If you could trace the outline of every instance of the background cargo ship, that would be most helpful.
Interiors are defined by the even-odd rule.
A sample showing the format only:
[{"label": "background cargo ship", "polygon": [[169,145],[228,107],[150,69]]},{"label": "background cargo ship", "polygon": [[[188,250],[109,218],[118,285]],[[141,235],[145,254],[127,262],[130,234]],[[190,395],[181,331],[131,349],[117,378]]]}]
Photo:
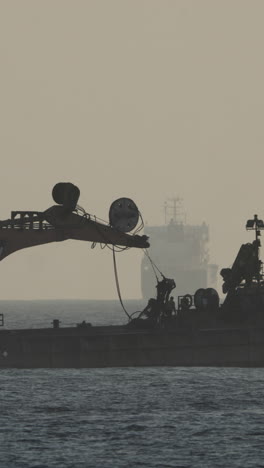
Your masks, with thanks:
[{"label": "background cargo ship", "polygon": [[[145,225],[145,233],[151,240],[149,252],[152,259],[164,275],[175,280],[177,287],[176,291],[177,295],[184,295],[188,293],[194,294],[197,289],[207,287],[216,287],[218,266],[214,264],[209,263],[209,227],[204,221],[199,225],[186,224],[186,215],[183,208],[182,199],[178,197],[167,200],[164,204],[164,225],[149,226]],[[144,299],[154,297],[156,293],[156,282],[153,270],[148,258],[144,255],[141,265],[141,285],[142,295]]]}]

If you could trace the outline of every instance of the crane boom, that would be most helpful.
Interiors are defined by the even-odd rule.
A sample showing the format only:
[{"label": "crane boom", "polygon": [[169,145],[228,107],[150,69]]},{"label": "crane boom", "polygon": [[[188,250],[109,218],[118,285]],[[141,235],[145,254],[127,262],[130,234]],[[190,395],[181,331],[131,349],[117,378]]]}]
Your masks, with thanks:
[{"label": "crane boom", "polygon": [[22,249],[39,245],[71,239],[128,247],[145,248],[149,246],[148,240],[148,236],[131,235],[121,231],[110,225],[104,224],[98,221],[85,213],[81,215],[76,208],[76,200],[69,205],[69,187],[74,187],[76,193],[76,187],[71,184],[67,183],[67,192],[66,203],[62,200],[61,205],[56,205],[43,212],[33,211],[13,211],[11,214],[11,219],[0,221],[0,261],[14,252]]}]

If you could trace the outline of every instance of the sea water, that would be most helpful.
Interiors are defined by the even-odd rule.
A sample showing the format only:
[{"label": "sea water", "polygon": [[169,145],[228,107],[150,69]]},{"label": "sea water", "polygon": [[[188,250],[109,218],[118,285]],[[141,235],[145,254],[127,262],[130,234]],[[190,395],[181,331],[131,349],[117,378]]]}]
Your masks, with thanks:
[{"label": "sea water", "polygon": [[[210,368],[152,368],[67,369],[0,370],[0,468],[96,467],[111,468],[127,467],[172,468],[203,467],[264,467],[264,369]],[[1,301],[0,307],[5,316],[5,328],[50,326],[53,319],[59,319],[62,325],[69,326],[85,320],[95,324],[126,323],[126,317],[117,301],[29,301],[15,302]],[[127,301],[126,305],[129,313],[142,308],[142,301]]]}]

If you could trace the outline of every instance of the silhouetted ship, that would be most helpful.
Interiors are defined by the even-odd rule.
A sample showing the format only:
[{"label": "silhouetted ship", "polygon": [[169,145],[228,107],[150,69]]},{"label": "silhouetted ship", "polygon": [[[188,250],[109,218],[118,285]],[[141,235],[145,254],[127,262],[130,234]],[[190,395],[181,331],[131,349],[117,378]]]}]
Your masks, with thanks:
[{"label": "silhouetted ship", "polygon": [[[166,201],[164,205],[164,213],[165,221],[164,225],[151,226],[145,225],[145,233],[151,240],[149,251],[152,260],[166,276],[176,279],[177,287],[177,295],[183,295],[189,293],[193,294],[198,289],[204,287],[216,287],[218,265],[209,263],[209,226],[204,222],[199,225],[191,225],[186,223],[186,215],[183,209],[182,200],[178,197]],[[144,299],[151,297],[155,294],[155,277],[152,266],[147,256],[144,256],[141,265],[141,285],[142,295]]]},{"label": "silhouetted ship", "polygon": [[[138,366],[221,366],[264,367],[264,282],[262,264],[259,255],[261,231],[264,227],[263,221],[255,215],[245,226],[256,233],[253,242],[242,245],[231,268],[222,269],[224,301],[220,306],[218,292],[212,288],[200,288],[193,294],[185,294],[179,297],[176,306],[171,294],[175,287],[174,279],[163,276],[156,286],[156,297],[150,298],[144,310],[134,313],[130,316],[126,325],[114,326],[96,326],[83,322],[74,327],[61,327],[58,320],[54,319],[52,328],[11,330],[3,329],[0,333],[0,368],[72,368]],[[44,212],[12,212],[11,219],[0,222],[0,261],[15,250],[54,241],[63,241],[69,238],[96,242],[114,247],[113,253],[114,259],[116,246],[145,248],[149,246],[147,237],[129,233],[136,227],[139,217],[139,213],[133,201],[126,198],[119,199],[112,203],[109,213],[109,224],[100,223],[78,207],[79,190],[72,183],[61,183],[54,186],[53,197],[58,204]],[[2,326],[5,319],[2,314]]]}]

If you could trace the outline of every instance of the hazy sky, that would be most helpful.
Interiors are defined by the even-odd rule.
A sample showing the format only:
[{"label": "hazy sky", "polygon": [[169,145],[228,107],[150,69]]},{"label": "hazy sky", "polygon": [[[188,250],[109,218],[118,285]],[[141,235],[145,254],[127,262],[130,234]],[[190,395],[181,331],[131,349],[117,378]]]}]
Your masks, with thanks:
[{"label": "hazy sky", "polygon": [[[54,184],[60,181],[70,181],[79,186],[81,193],[79,203],[89,212],[107,220],[110,203],[119,196],[128,196],[138,204],[146,223],[158,224],[164,221],[162,206],[166,197],[183,196],[189,223],[208,222],[211,232],[211,260],[223,268],[231,265],[241,242],[252,241],[252,235],[244,230],[245,221],[255,213],[264,218],[263,182],[264,178],[263,148],[264,144],[264,30],[263,26],[264,4],[263,0],[92,0],[0,0],[0,142],[1,152],[0,219],[8,219],[11,210],[43,210],[52,205],[51,191]],[[111,252],[96,247],[93,251],[88,243],[67,241],[17,252],[1,262],[1,298],[116,298]],[[141,251],[131,250],[117,256],[122,296],[132,298],[140,296],[140,271]]]}]

